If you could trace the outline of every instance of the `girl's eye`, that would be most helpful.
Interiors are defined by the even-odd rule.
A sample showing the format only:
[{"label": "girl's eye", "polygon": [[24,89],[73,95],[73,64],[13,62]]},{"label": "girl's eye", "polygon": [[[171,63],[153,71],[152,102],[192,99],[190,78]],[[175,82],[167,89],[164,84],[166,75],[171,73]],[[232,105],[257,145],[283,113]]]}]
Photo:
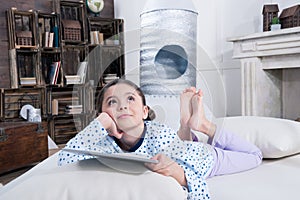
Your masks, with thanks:
[{"label": "girl's eye", "polygon": [[136,99],[132,96],[129,96],[128,99],[128,101],[134,101]]},{"label": "girl's eye", "polygon": [[112,105],[117,103],[117,101],[113,99],[112,99],[108,101],[108,105],[111,106],[112,106]]}]

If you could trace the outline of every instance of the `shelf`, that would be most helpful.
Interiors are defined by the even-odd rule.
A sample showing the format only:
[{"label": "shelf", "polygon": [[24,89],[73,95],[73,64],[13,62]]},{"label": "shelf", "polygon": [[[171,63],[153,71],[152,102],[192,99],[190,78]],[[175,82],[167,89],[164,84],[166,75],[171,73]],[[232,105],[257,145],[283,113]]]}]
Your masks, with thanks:
[{"label": "shelf", "polygon": [[41,110],[42,116],[45,116],[45,108],[42,102],[44,102],[44,92],[45,92],[43,88],[23,88],[19,89],[1,89],[1,113],[0,120],[5,121],[13,119],[21,119],[19,114],[21,109],[24,105],[29,104],[36,108],[40,108]]},{"label": "shelf", "polygon": [[[25,90],[31,95],[38,99],[34,107],[38,108],[42,108],[43,119],[47,120],[49,127],[49,134],[56,143],[65,143],[90,122],[96,116],[96,112],[97,107],[96,103],[97,95],[102,87],[110,78],[103,78],[109,74],[114,74],[114,77],[121,78],[124,74],[125,68],[124,55],[124,39],[121,33],[124,27],[124,21],[121,19],[116,19],[96,17],[87,17],[85,1],[69,1],[53,0],[53,4],[55,13],[45,13],[37,10],[27,11],[19,11],[15,9],[11,9],[8,13],[8,34],[10,35],[9,44],[10,67],[11,83],[12,91],[3,91],[1,97],[1,102],[3,106],[1,109],[1,119],[6,120],[20,119],[19,116],[20,104],[18,100]],[[33,33],[24,33],[23,35],[32,36],[31,44],[22,44],[16,43],[17,34],[16,19],[19,20],[20,16],[23,16],[31,22],[29,30]],[[103,36],[103,44],[92,44],[88,34],[92,31],[97,31],[103,33],[100,38]],[[81,105],[81,108],[69,108],[75,105]]]}]

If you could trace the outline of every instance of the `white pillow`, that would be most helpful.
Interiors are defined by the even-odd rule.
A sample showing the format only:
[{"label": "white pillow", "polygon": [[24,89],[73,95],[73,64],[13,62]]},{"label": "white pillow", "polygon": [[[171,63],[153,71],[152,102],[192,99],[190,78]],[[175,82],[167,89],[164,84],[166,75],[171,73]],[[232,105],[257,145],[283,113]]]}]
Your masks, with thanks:
[{"label": "white pillow", "polygon": [[261,149],[264,158],[278,158],[287,156],[295,154],[300,152],[300,122],[298,122],[286,119],[274,118],[269,117],[247,116],[240,116],[236,117],[230,117],[220,118],[216,119],[216,123],[221,126],[227,130],[231,131],[240,136],[251,142]]},{"label": "white pillow", "polygon": [[[95,159],[87,160],[65,165],[61,167],[57,166],[58,153],[56,153],[13,181],[4,186],[0,190],[0,199],[11,200],[21,199],[40,200],[84,200],[105,199],[114,200],[151,200],[166,199],[179,200],[186,199],[186,193],[174,178],[164,176],[146,169],[143,163],[128,163],[127,166],[119,166],[117,159],[114,168],[108,167],[101,163]],[[114,169],[117,165],[119,170]]]}]

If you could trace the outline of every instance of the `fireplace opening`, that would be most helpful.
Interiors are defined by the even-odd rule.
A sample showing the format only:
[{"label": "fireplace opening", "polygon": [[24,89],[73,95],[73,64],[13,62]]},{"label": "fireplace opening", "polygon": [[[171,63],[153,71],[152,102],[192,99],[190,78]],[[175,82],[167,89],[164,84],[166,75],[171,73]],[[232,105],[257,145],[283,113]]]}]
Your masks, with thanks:
[{"label": "fireplace opening", "polygon": [[188,66],[187,55],[185,51],[181,46],[177,45],[166,45],[160,49],[156,55],[154,60],[155,68],[156,71],[158,76],[163,79],[176,79],[184,74],[187,69]]}]

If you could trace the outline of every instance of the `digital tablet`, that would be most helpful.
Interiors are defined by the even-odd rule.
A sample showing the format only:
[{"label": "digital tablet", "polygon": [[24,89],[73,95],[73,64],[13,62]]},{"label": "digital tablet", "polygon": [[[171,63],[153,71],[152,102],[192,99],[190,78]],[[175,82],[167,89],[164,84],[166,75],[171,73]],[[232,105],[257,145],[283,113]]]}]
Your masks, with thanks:
[{"label": "digital tablet", "polygon": [[65,151],[78,154],[83,154],[92,156],[105,158],[118,159],[122,160],[139,162],[148,163],[156,163],[160,162],[158,160],[154,160],[149,158],[144,155],[141,154],[139,155],[132,153],[105,153],[88,150],[72,149],[64,148],[63,151]]}]

